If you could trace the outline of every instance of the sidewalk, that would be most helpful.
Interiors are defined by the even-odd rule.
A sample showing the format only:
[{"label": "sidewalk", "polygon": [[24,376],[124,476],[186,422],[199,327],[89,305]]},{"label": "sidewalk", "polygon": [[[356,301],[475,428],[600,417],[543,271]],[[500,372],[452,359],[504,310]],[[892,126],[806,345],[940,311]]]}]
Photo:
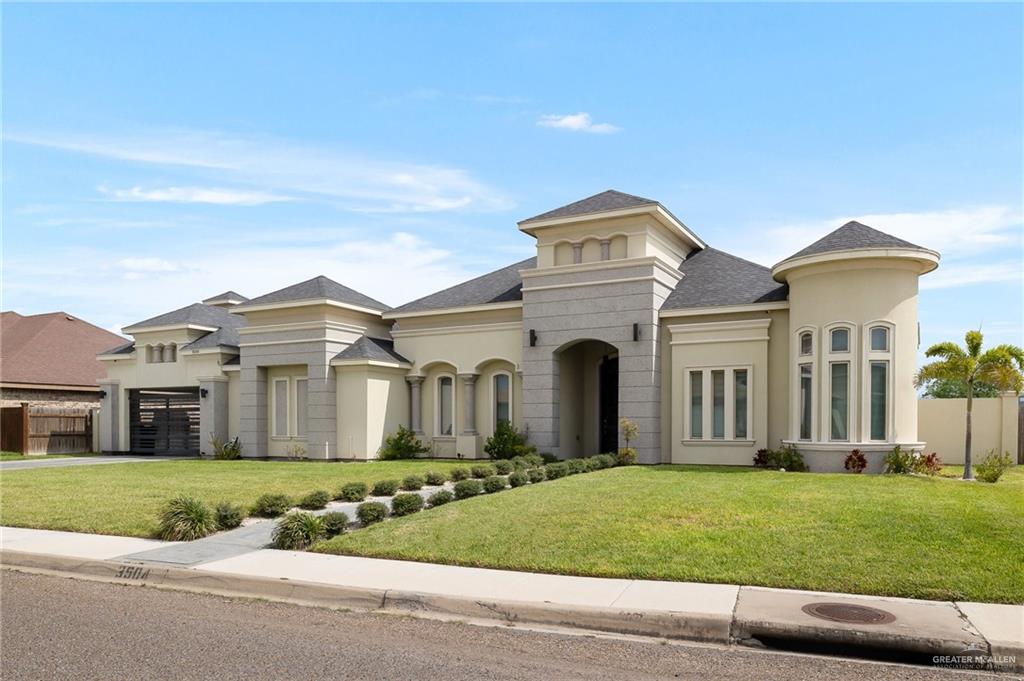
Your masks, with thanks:
[{"label": "sidewalk", "polygon": [[139,555],[159,556],[160,549],[198,544],[0,527],[0,560],[6,566],[62,572],[100,579],[355,609],[377,609],[446,616],[565,626],[622,633],[726,643],[757,644],[764,641],[785,641],[878,649],[918,656],[977,654],[995,656],[996,669],[1024,669],[1024,606],[930,601],[726,585],[564,576],[263,549],[185,566],[138,559]]}]

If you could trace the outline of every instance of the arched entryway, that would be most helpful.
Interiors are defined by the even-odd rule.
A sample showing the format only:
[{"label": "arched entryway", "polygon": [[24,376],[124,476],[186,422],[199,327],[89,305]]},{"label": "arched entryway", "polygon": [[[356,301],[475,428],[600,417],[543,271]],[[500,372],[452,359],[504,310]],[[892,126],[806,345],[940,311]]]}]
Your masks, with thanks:
[{"label": "arched entryway", "polygon": [[559,436],[559,454],[561,458],[588,456],[603,452],[616,451],[618,444],[619,370],[618,349],[605,341],[586,339],[572,342],[556,351],[558,382]]}]

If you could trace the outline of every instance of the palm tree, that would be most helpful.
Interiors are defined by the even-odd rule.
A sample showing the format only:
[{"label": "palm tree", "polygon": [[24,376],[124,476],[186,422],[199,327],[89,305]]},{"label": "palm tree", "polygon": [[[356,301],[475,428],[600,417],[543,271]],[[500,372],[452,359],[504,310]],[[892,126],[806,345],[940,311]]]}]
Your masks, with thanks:
[{"label": "palm tree", "polygon": [[916,388],[931,380],[956,380],[966,385],[966,430],[963,480],[973,479],[971,452],[972,429],[971,420],[975,385],[979,382],[990,384],[1000,391],[1013,391],[1019,394],[1024,386],[1024,350],[1020,347],[1007,344],[997,346],[982,352],[983,335],[980,330],[971,330],[965,334],[965,349],[952,342],[944,342],[933,345],[926,352],[926,356],[942,358],[921,367],[914,379]]}]

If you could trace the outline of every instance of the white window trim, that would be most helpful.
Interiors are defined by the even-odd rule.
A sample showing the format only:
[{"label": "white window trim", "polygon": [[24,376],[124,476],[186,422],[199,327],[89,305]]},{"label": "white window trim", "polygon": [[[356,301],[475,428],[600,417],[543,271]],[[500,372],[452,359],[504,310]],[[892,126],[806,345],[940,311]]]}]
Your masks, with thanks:
[{"label": "white window trim", "polygon": [[[823,327],[823,339],[828,339],[827,350],[823,353],[821,365],[825,370],[819,381],[812,378],[813,383],[821,383],[824,394],[820,399],[821,419],[821,441],[838,442],[853,442],[860,441],[857,436],[858,372],[858,340],[857,325],[849,321],[837,321]],[[835,440],[831,437],[832,367],[836,363],[848,363],[847,418],[847,439]],[[833,330],[842,328],[848,331],[848,351],[832,352],[831,335]]]},{"label": "white window trim", "polygon": [[[309,386],[308,377],[295,377],[293,381],[294,392],[294,398],[292,401],[294,404],[294,435],[291,436],[296,439],[305,440],[308,438],[308,431],[309,421],[308,417],[309,395]],[[306,417],[306,434],[299,434],[298,423],[299,419],[298,400],[298,384],[305,381],[306,387],[306,399],[307,403],[306,407],[307,412]]]},{"label": "white window trim", "polygon": [[[715,443],[726,442],[749,443],[754,441],[754,368],[752,364],[735,364],[733,365],[689,366],[683,367],[683,441],[690,443]],[[735,438],[735,378],[734,374],[736,370],[747,370],[747,436],[742,438]],[[724,437],[713,437],[713,400],[711,371],[724,371],[725,391],[724,397],[725,403],[724,416],[725,422]],[[702,438],[692,438],[692,429],[691,404],[692,394],[690,373],[702,372]]]},{"label": "white window trim", "polygon": [[[818,350],[820,346],[820,337],[817,327],[811,326],[802,326],[794,331],[792,348],[790,353],[791,357],[790,408],[790,424],[791,440],[801,442],[816,442],[820,417],[818,407],[819,401],[818,374]],[[801,424],[801,393],[800,378],[802,365],[811,365],[811,414],[810,439],[801,438],[800,428]],[[812,352],[808,354],[800,354],[800,342],[801,336],[806,333],[811,333]]]},{"label": "white window trim", "polygon": [[[272,379],[271,392],[271,437],[276,438],[287,438],[291,437],[290,421],[291,407],[291,389],[289,377],[278,377]],[[282,382],[286,385],[285,399],[286,405],[286,420],[284,432],[279,432],[277,420],[277,384]]]},{"label": "white window trim", "polygon": [[[813,357],[817,348],[817,341],[815,331],[813,328],[805,328],[798,331],[796,335],[796,353],[798,357]],[[811,338],[811,351],[805,354],[802,350],[802,339],[805,334],[809,334]]]},{"label": "white window trim", "polygon": [[[457,414],[456,407],[457,401],[456,390],[457,388],[455,375],[450,373],[439,373],[435,379],[435,410],[434,425],[435,437],[454,438],[457,432]],[[452,387],[451,398],[452,434],[443,433],[441,425],[441,381],[445,378],[450,378]]]},{"label": "white window trim", "polygon": [[[864,387],[861,393],[861,430],[864,442],[892,442],[895,417],[894,382],[895,370],[895,358],[893,350],[896,343],[896,326],[891,320],[879,319],[863,324],[864,338],[863,362],[861,370],[861,380]],[[886,424],[884,440],[871,440],[871,378],[870,374],[871,362],[884,361],[888,363],[886,381]],[[884,327],[888,329],[888,349],[884,351],[875,351],[870,349],[870,330],[876,327]]]},{"label": "white window trim", "polygon": [[[804,442],[814,442],[817,430],[817,410],[814,408],[817,395],[817,386],[815,366],[813,361],[799,362],[796,368],[796,423],[794,440]],[[804,411],[802,407],[802,390],[801,385],[802,375],[802,367],[810,366],[811,374],[811,398],[810,396],[811,406],[810,410],[811,418],[809,437],[803,438],[801,431],[801,421]]]},{"label": "white window trim", "polygon": [[497,392],[495,384],[497,376],[507,376],[509,383],[508,399],[509,405],[508,411],[509,415],[509,423],[515,425],[514,414],[514,378],[512,373],[506,370],[499,370],[494,372],[490,378],[491,429],[492,434],[496,431],[498,422],[497,413]]}]

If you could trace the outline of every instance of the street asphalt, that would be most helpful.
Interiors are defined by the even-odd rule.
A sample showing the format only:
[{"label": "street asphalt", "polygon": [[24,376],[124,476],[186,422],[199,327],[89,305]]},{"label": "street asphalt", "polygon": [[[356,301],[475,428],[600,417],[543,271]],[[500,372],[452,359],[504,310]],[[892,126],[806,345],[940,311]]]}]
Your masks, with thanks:
[{"label": "street asphalt", "polygon": [[[719,646],[657,642],[644,639],[544,632],[379,614],[354,613],[69,579],[3,570],[0,574],[0,677],[6,679],[375,679],[515,680],[532,679],[580,680],[707,679],[855,680],[965,678],[964,672]],[[969,672],[967,678],[987,676]]]}]

